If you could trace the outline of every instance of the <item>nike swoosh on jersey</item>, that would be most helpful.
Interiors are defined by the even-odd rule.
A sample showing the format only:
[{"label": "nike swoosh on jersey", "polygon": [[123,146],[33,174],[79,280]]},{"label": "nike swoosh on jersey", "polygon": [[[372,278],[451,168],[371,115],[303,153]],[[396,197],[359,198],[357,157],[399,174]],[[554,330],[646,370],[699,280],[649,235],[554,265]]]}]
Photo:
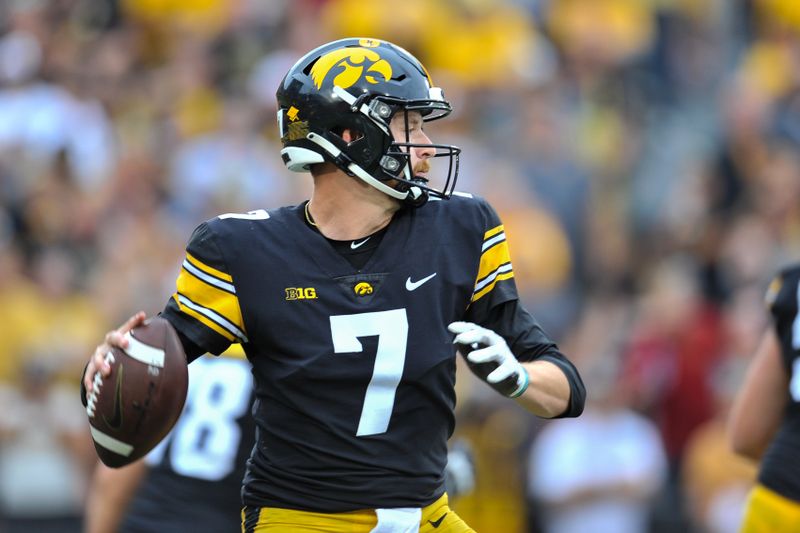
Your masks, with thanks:
[{"label": "nike swoosh on jersey", "polygon": [[407,278],[405,286],[408,291],[414,291],[422,285],[437,275],[435,271],[434,273],[428,276],[417,281],[412,281],[410,276]]},{"label": "nike swoosh on jersey", "polygon": [[357,243],[356,241],[351,242],[350,247],[354,250],[358,248],[367,242],[370,238],[369,236],[362,241]]}]

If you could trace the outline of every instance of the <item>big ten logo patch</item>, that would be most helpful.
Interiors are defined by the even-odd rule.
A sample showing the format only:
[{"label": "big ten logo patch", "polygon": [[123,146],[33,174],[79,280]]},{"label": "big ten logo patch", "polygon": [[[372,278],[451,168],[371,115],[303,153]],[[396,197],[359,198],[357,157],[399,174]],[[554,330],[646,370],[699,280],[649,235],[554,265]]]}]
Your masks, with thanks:
[{"label": "big ten logo patch", "polygon": [[289,288],[285,288],[286,301],[317,299],[318,297],[315,288],[311,287],[306,288],[298,287],[293,287]]}]

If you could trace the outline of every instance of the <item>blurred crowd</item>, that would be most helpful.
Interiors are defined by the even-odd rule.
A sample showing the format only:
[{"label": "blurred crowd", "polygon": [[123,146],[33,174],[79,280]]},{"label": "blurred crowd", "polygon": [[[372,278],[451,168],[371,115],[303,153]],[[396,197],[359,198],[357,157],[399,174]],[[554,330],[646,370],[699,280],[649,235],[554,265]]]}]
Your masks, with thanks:
[{"label": "blurred crowd", "polygon": [[479,532],[733,532],[756,467],[732,456],[723,437],[728,405],[767,320],[762,296],[774,271],[800,256],[800,4],[794,0],[436,0],[5,0],[0,3],[0,398],[0,523],[80,523],[84,489],[96,458],[76,391],[83,364],[104,333],[136,311],[159,312],[172,292],[186,241],[195,225],[218,214],[297,203],[308,197],[310,178],[286,172],[280,160],[274,93],[285,70],[307,50],[337,37],[364,36],[388,39],[417,54],[457,110],[450,118],[427,128],[431,138],[463,147],[459,188],[489,198],[505,222],[518,286],[527,306],[583,372],[588,390],[587,410],[579,420],[538,422],[466,373],[459,374],[458,438],[470,444],[477,468],[474,491],[455,502],[456,511]]}]

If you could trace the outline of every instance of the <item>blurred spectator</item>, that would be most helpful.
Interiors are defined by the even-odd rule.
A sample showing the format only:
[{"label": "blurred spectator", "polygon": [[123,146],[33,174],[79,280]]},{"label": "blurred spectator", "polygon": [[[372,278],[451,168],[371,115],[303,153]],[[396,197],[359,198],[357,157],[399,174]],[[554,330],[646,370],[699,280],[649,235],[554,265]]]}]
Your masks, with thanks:
[{"label": "blurred spectator", "polygon": [[[461,422],[458,431],[451,439],[451,443],[464,440],[469,442],[474,460],[474,490],[458,497],[453,504],[454,510],[476,531],[501,531],[511,533],[524,533],[526,529],[525,475],[523,446],[529,437],[531,420],[519,406],[503,406],[501,397],[489,391],[479,402],[459,411]],[[464,367],[461,375],[465,378],[469,371]],[[476,394],[485,394],[476,390]]]},{"label": "blurred spectator", "polygon": [[668,456],[674,468],[680,464],[682,452],[689,434],[701,423],[709,419],[712,413],[712,398],[708,376],[721,355],[721,334],[720,321],[717,309],[704,300],[699,288],[693,264],[685,258],[672,258],[655,267],[641,297],[641,305],[630,335],[630,343],[625,354],[625,384],[630,390],[634,408],[652,417],[662,434]]},{"label": "blurred spectator", "polygon": [[715,391],[718,403],[714,418],[701,425],[692,433],[687,444],[682,476],[688,509],[693,525],[699,533],[735,533],[739,531],[747,497],[755,482],[756,468],[752,462],[735,455],[728,444],[726,426],[733,398],[743,374],[744,359],[730,358],[716,373]]},{"label": "blurred spectator", "polygon": [[14,284],[7,289],[1,284],[0,300],[3,304],[0,316],[3,320],[2,337],[7,340],[0,346],[2,365],[0,369],[0,382],[13,383],[15,377],[25,366],[27,358],[33,353],[39,354],[51,368],[56,368],[66,373],[80,371],[81,359],[105,326],[105,320],[87,296],[76,292],[77,273],[75,259],[63,250],[53,247],[38,253],[31,264],[33,283],[21,275],[22,257],[13,251],[5,254],[0,266],[9,277],[3,279]]},{"label": "blurred spectator", "polygon": [[715,410],[713,417],[694,431],[687,442],[682,476],[688,509],[694,525],[698,532],[709,533],[734,533],[739,531],[747,495],[754,485],[756,474],[756,467],[752,462],[735,455],[729,445],[726,426],[735,394],[742,382],[748,358],[756,350],[765,324],[762,294],[757,284],[743,286],[736,291],[723,308],[723,323],[725,343],[725,356],[712,372],[711,379]]},{"label": "blurred spectator", "polygon": [[73,533],[79,531],[84,497],[88,479],[91,442],[85,429],[85,415],[80,405],[74,401],[74,386],[62,386],[55,381],[56,369],[52,360],[30,354],[30,358],[23,366],[16,386],[3,386],[0,390],[3,409],[0,413],[0,525],[6,533],[40,532],[45,533]]},{"label": "blurred spectator", "polygon": [[270,146],[259,134],[256,127],[261,125],[253,120],[259,118],[246,103],[230,100],[225,104],[221,129],[191,139],[179,147],[174,157],[169,177],[173,208],[180,220],[204,220],[222,212],[246,211],[271,202],[285,203],[285,199],[290,196],[290,182],[279,159],[273,156],[278,150]]},{"label": "blurred spectator", "polygon": [[0,38],[0,154],[14,152],[35,170],[45,168],[62,150],[79,186],[87,190],[100,184],[110,173],[113,162],[114,152],[111,128],[104,110],[96,100],[80,100],[60,85],[46,82],[41,78],[42,46],[35,36],[24,31],[13,31]]},{"label": "blurred spectator", "polygon": [[646,415],[654,421],[661,435],[669,465],[669,476],[658,498],[655,513],[661,531],[671,531],[686,527],[685,497],[681,489],[680,472],[687,440],[696,428],[714,415],[713,397],[710,385],[710,375],[722,353],[722,331],[718,309],[701,294],[696,265],[687,257],[671,257],[653,268],[650,278],[641,295],[635,321],[632,325],[628,345],[624,353],[624,380],[622,386],[627,389],[634,409]]},{"label": "blurred spectator", "polygon": [[401,4],[385,0],[378,0],[366,3],[355,0],[328,0],[321,11],[323,25],[332,35],[378,35],[387,40],[403,43],[411,52],[422,56],[432,72],[445,74],[455,83],[473,89],[502,89],[539,79],[546,64],[539,61],[550,54],[546,41],[540,38],[529,14],[510,2],[494,2],[487,0],[479,0],[444,2],[427,2],[423,0],[407,0]]},{"label": "blurred spectator", "polygon": [[618,368],[614,361],[597,358],[585,375],[590,395],[586,410],[581,418],[548,423],[534,441],[529,464],[529,493],[536,501],[543,515],[540,519],[545,533],[640,533],[647,530],[652,500],[667,475],[666,457],[655,424],[626,406],[623,392],[618,386]]}]

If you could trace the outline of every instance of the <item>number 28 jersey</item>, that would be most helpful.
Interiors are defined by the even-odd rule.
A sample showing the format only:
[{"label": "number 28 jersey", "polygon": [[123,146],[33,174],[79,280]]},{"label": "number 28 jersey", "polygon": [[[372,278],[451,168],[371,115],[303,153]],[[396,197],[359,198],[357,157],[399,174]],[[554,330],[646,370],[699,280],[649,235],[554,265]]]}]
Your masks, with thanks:
[{"label": "number 28 jersey", "polygon": [[467,319],[479,323],[493,306],[518,297],[503,227],[494,210],[482,199],[454,195],[449,201],[432,201],[420,208],[398,211],[364,267],[356,270],[326,239],[304,221],[303,205],[267,211],[223,215],[199,225],[190,240],[174,294],[163,314],[176,328],[203,349],[217,354],[233,342],[240,342],[253,366],[256,399],[253,410],[257,426],[257,443],[250,458],[243,492],[244,504],[330,512],[389,507],[422,507],[442,496],[448,441],[454,425],[456,351],[446,327],[451,321]]},{"label": "number 28 jersey", "polygon": [[183,413],[170,433],[145,459],[150,468],[133,498],[120,528],[119,533],[133,533],[143,531],[209,533],[239,530],[241,502],[240,492],[245,462],[254,444],[254,424],[249,412],[252,401],[252,384],[251,367],[240,352],[235,344],[221,357],[204,356],[193,362],[189,369],[189,388]]},{"label": "number 28 jersey", "polygon": [[800,449],[800,316],[798,312],[798,303],[800,299],[800,265],[795,265],[784,270],[774,278],[768,289],[766,299],[771,312],[775,329],[780,342],[782,363],[789,379],[788,401],[784,413],[782,422],[775,437],[766,452],[762,462],[758,481],[775,492],[800,502],[800,463],[797,459],[797,454]]}]

